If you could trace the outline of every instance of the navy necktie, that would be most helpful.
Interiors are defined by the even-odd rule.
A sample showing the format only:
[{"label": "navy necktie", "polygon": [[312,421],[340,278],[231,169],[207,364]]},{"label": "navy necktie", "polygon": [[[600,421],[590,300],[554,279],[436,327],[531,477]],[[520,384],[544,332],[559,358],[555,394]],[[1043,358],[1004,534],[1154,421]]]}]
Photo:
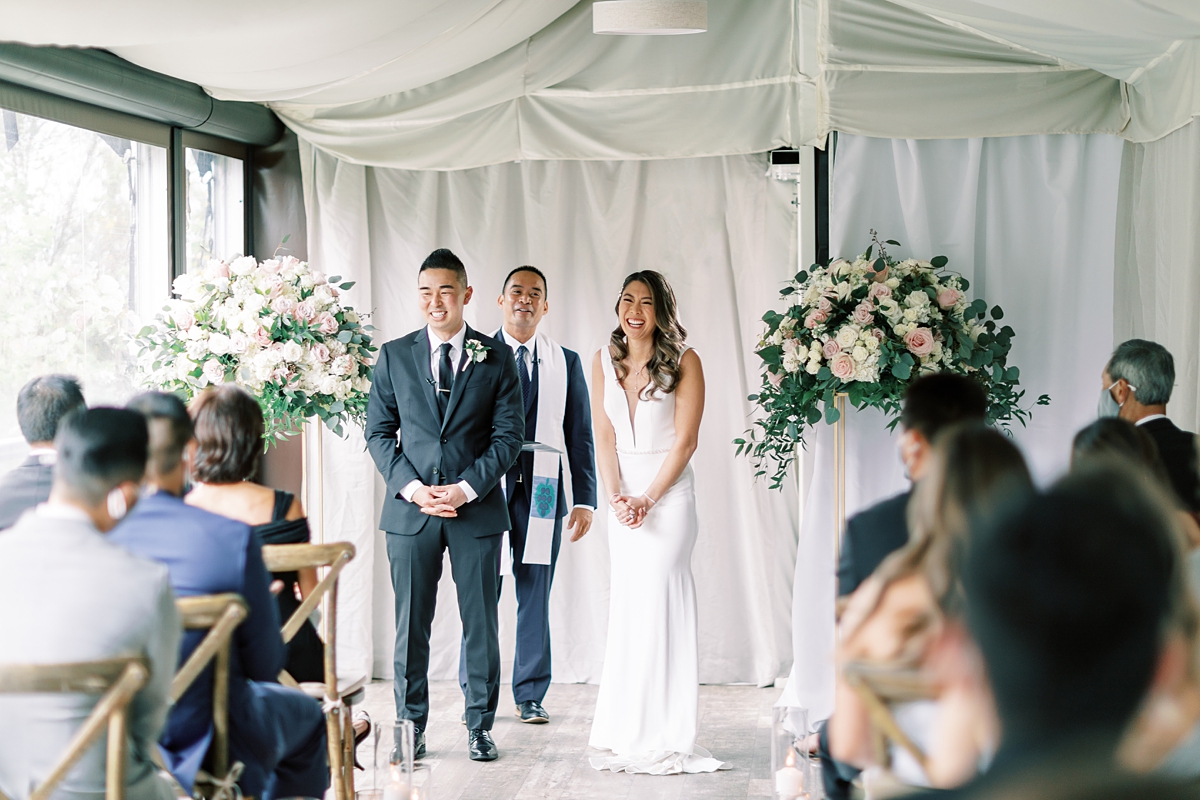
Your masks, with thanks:
[{"label": "navy necktie", "polygon": [[528,350],[523,344],[517,348],[517,360],[522,390],[524,408],[528,413],[530,401],[531,380],[526,361]]},{"label": "navy necktie", "polygon": [[437,397],[439,409],[443,420],[445,417],[454,377],[454,370],[450,355],[452,345],[447,342],[440,346],[440,355]]}]

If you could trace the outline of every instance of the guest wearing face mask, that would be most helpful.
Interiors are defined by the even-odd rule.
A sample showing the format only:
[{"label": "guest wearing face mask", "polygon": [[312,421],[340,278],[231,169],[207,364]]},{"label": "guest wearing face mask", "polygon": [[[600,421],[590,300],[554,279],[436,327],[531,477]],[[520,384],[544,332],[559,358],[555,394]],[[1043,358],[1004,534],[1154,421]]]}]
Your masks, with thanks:
[{"label": "guest wearing face mask", "polygon": [[[50,496],[0,538],[0,561],[5,570],[0,590],[0,664],[47,664],[92,661],[127,656],[145,657],[149,676],[126,710],[128,746],[123,791],[127,800],[174,800],[171,783],[161,777],[153,759],[156,742],[167,718],[180,638],[180,624],[167,568],[127,552],[105,536],[138,500],[148,453],[148,430],[141,413],[115,408],[78,408],[60,422],[54,442],[57,458]],[[98,701],[98,694],[0,695],[0,793],[15,798],[29,797],[30,787],[43,783]],[[98,744],[88,749],[69,771],[55,797],[98,798],[105,795],[105,746]]]},{"label": "guest wearing face mask", "polygon": [[1200,477],[1195,434],[1179,429],[1165,414],[1175,381],[1175,370],[1172,355],[1161,345],[1147,340],[1131,339],[1118,346],[1102,372],[1102,389],[1099,400],[1098,416],[1124,419],[1138,426],[1154,440],[1174,491],[1184,508],[1194,514],[1200,513]]},{"label": "guest wearing face mask", "polygon": [[[914,381],[906,391],[900,418],[900,455],[909,478],[915,483],[923,477],[932,448],[931,443],[938,433],[956,423],[968,421],[984,421],[987,413],[987,396],[978,383],[964,376],[943,373],[926,376]],[[849,595],[871,574],[888,555],[908,543],[909,533],[906,516],[911,489],[860,512],[849,519],[843,536],[838,573],[838,593],[840,597]]]}]

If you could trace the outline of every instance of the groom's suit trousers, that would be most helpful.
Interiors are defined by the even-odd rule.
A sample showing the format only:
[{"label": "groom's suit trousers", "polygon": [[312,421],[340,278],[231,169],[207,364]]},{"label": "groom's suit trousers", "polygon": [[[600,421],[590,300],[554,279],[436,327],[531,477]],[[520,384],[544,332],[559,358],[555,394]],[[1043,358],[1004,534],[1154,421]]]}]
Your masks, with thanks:
[{"label": "groom's suit trousers", "polygon": [[448,548],[462,624],[467,667],[466,684],[466,712],[468,729],[492,729],[498,702],[500,675],[497,611],[499,580],[496,567],[502,535],[477,537],[452,522],[434,517],[415,535],[386,534],[387,548],[395,593],[396,635],[394,654],[394,691],[398,717],[412,720],[418,728],[426,728],[429,711],[428,671],[430,654],[429,642],[444,554]]}]

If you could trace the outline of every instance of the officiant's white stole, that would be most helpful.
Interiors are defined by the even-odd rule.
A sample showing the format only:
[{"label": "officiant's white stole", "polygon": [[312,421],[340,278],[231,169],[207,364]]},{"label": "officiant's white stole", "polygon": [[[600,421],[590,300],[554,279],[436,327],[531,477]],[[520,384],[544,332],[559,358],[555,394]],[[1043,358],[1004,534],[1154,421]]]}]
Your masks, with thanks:
[{"label": "officiant's white stole", "polygon": [[[539,331],[535,336],[534,356],[537,360],[536,369],[538,383],[536,432],[531,441],[528,430],[523,450],[534,452],[533,476],[530,486],[530,508],[522,563],[547,565],[551,563],[553,537],[557,514],[560,474],[567,498],[573,496],[569,469],[564,468],[563,459],[566,449],[564,430],[567,392],[568,370],[563,348]],[[502,556],[501,574],[511,574],[512,551],[506,531],[501,550]],[[507,498],[505,479],[500,485]],[[498,338],[502,329],[492,335]]]}]

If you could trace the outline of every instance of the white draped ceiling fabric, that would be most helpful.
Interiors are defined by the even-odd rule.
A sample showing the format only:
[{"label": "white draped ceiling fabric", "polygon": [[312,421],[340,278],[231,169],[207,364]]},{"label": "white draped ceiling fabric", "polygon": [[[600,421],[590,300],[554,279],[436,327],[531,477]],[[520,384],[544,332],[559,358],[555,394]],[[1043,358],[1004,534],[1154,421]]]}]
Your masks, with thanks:
[{"label": "white draped ceiling fabric", "polygon": [[[415,265],[414,249],[402,263],[380,260],[378,252],[398,252],[399,230],[410,245],[462,241],[478,220],[449,212],[471,206],[454,192],[483,192],[508,180],[512,202],[532,213],[536,205],[578,207],[577,217],[544,217],[591,237],[608,216],[592,204],[603,181],[631,175],[627,161],[686,158],[694,167],[643,174],[706,191],[715,187],[710,157],[724,157],[726,189],[734,158],[787,145],[822,144],[830,131],[893,139],[959,139],[1046,134],[1112,134],[1125,138],[1115,235],[1114,302],[1093,312],[1112,321],[1115,336],[1146,335],[1168,344],[1178,358],[1180,381],[1171,415],[1187,427],[1200,427],[1200,314],[1196,305],[1200,142],[1200,3],[1184,0],[711,0],[708,33],[682,38],[601,37],[591,34],[591,0],[343,0],[337,4],[278,0],[126,0],[119,15],[104,3],[44,0],[5,8],[3,38],[33,44],[103,47],[148,68],[204,85],[215,97],[268,103],[309,148],[305,176],[310,230],[326,269],[363,276],[355,302],[379,308],[388,333],[399,333],[405,297],[376,291]],[[745,193],[700,205],[684,238],[702,241],[714,224],[735,240],[756,224],[735,207]],[[443,204],[418,227],[394,214],[370,214],[370,201],[401,185]],[[360,544],[359,571],[380,572],[382,559],[373,562],[370,510],[342,505],[326,521]],[[370,629],[360,618],[372,599],[348,587],[344,607],[356,616],[347,638],[355,664],[371,661]],[[773,656],[767,645],[728,671],[713,648],[705,676],[761,682]],[[506,162],[597,161],[533,198],[541,174],[522,164],[518,176]],[[361,493],[372,477],[349,468],[327,476],[327,489]],[[549,265],[553,269],[598,270],[611,280],[628,262],[599,262],[590,257]],[[538,237],[564,234],[527,227],[527,251],[508,241],[505,256],[543,252]],[[446,184],[395,170],[473,171]],[[731,257],[707,264],[704,280],[721,281],[739,261]],[[774,281],[781,265],[763,262],[741,275]],[[1009,266],[1005,250],[987,249],[987,273]],[[1108,274],[1106,263],[1078,265],[1080,282]],[[944,241],[932,230],[908,234],[912,247]],[[834,211],[857,218],[858,199]],[[599,586],[598,572],[581,584]],[[500,264],[486,263],[489,280]]]}]

